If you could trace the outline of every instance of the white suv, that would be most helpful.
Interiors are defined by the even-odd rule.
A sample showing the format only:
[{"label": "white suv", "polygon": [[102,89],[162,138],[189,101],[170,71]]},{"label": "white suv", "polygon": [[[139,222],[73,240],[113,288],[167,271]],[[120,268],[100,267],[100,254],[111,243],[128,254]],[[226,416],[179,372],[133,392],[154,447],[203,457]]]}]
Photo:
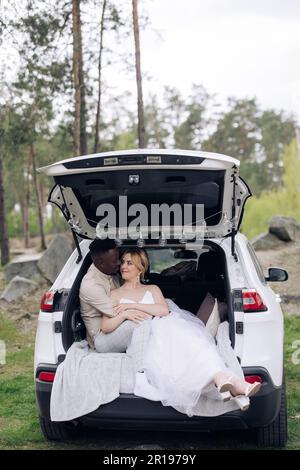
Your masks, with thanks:
[{"label": "white suv", "polygon": [[[42,431],[47,439],[62,440],[71,437],[81,424],[104,428],[193,430],[198,431],[237,429],[255,429],[259,445],[272,446],[285,446],[287,438],[287,420],[283,357],[284,326],[282,312],[277,297],[266,282],[287,280],[287,272],[278,268],[269,268],[269,276],[265,278],[251,244],[239,231],[245,202],[251,193],[247,185],[239,176],[239,161],[227,156],[210,153],[175,150],[151,150],[147,149],[98,154],[74,158],[55,163],[40,170],[55,179],[55,185],[50,194],[49,201],[57,205],[70,225],[76,244],[76,248],[51,288],[42,298],[35,347],[35,373],[36,393]],[[157,226],[157,236],[150,235],[149,225],[141,226],[139,240],[123,239],[123,244],[145,246],[150,258],[150,267],[146,282],[158,284],[165,297],[172,299],[181,307],[195,313],[208,291],[226,303],[231,343],[243,369],[247,382],[262,381],[261,391],[251,399],[251,407],[245,412],[235,411],[216,417],[189,417],[159,403],[128,394],[121,394],[117,399],[74,421],[63,423],[50,421],[50,395],[56,369],[72,343],[85,337],[85,328],[80,316],[78,293],[81,281],[91,263],[89,244],[96,236],[99,219],[97,208],[101,203],[112,204],[116,209],[117,215],[121,216],[118,202],[121,195],[126,195],[130,204],[137,202],[149,207],[153,204],[203,204],[205,223],[202,245],[192,240],[178,239],[164,236],[166,227]],[[166,276],[161,274],[162,269],[175,264],[179,260],[196,260],[194,275],[184,280],[176,274]],[[126,227],[116,220],[118,235]],[[170,228],[176,224],[170,220]]]}]

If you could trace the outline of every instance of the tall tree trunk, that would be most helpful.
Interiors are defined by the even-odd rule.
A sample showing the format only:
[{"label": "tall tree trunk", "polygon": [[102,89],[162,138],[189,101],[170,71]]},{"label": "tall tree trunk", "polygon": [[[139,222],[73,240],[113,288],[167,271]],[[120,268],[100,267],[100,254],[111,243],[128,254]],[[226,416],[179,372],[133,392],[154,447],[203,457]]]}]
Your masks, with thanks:
[{"label": "tall tree trunk", "polygon": [[85,94],[83,67],[82,44],[81,28],[80,9],[80,0],[72,0],[73,37],[73,76],[75,92],[75,114],[74,137],[74,150],[76,155],[83,155],[87,153],[86,130],[86,117]]},{"label": "tall tree trunk", "polygon": [[101,102],[102,86],[102,63],[103,41],[104,24],[105,16],[105,12],[107,1],[103,0],[101,19],[100,26],[100,42],[99,49],[98,72],[98,92],[97,109],[95,127],[94,153],[97,153],[100,149],[100,141],[99,137],[100,129]]},{"label": "tall tree trunk", "polygon": [[[15,203],[19,207],[20,215],[22,223],[23,224],[24,224],[24,189],[22,186],[20,189],[20,185],[19,183],[15,181],[11,181],[10,187],[13,193],[14,193]],[[18,236],[22,237],[22,234],[24,237],[24,229],[23,225],[22,226],[19,231],[19,226],[18,229]]]},{"label": "tall tree trunk", "polygon": [[136,82],[137,84],[137,94],[138,116],[138,136],[139,148],[144,148],[146,145],[145,133],[144,114],[142,84],[141,68],[140,51],[139,28],[137,0],[132,0],[133,26],[134,31],[135,53]]},{"label": "tall tree trunk", "polygon": [[41,205],[42,209],[43,208],[45,207],[47,203],[45,197],[45,186],[44,182],[40,180],[38,185],[40,197]]},{"label": "tall tree trunk", "polygon": [[7,229],[5,209],[5,196],[4,191],[3,174],[3,170],[2,159],[0,155],[0,238],[1,260],[1,264],[2,266],[8,263],[9,259],[9,242]]},{"label": "tall tree trunk", "polygon": [[29,149],[32,165],[33,180],[36,197],[37,207],[39,225],[41,244],[41,249],[44,250],[46,249],[46,245],[45,238],[43,221],[42,206],[39,190],[37,181],[36,168],[36,161],[34,148],[32,142],[29,147]]},{"label": "tall tree trunk", "polygon": [[23,215],[23,228],[24,244],[25,248],[29,248],[29,216],[30,194],[30,185],[31,163],[31,156],[29,151],[28,156],[26,178],[25,185],[26,183],[25,192],[24,206]]},{"label": "tall tree trunk", "polygon": [[[22,223],[23,224],[24,224],[24,193],[23,189],[24,188],[16,187],[21,185],[15,182],[16,181],[11,181],[10,186],[10,188],[14,194],[15,203],[19,208],[20,215]],[[23,237],[21,236],[24,235],[24,228],[22,224],[22,229],[21,227],[19,231],[19,226],[18,228],[18,232],[17,236]],[[20,193],[21,191],[21,195],[20,197]]]}]

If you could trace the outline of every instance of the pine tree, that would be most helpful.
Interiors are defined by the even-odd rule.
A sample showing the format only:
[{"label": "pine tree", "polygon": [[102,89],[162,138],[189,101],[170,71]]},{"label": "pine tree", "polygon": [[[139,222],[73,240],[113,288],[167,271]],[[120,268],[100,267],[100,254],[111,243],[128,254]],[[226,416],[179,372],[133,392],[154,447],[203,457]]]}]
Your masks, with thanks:
[{"label": "pine tree", "polygon": [[74,138],[74,150],[76,155],[85,155],[87,151],[86,124],[86,115],[85,92],[85,85],[83,67],[82,38],[81,28],[82,30],[80,11],[80,0],[72,0],[72,15],[73,47],[73,76],[75,92],[75,115]]},{"label": "pine tree", "polygon": [[146,139],[144,117],[143,93],[142,86],[141,61],[139,31],[138,8],[138,4],[137,0],[132,0],[132,5],[133,27],[134,33],[135,55],[136,81],[137,89],[137,96],[138,118],[138,140],[139,148],[146,148]]}]

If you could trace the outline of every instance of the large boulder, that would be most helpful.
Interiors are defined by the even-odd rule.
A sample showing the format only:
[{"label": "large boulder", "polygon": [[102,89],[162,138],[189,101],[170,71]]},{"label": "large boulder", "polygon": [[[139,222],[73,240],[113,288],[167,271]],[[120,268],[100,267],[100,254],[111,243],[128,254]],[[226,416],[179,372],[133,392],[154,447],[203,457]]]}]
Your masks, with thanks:
[{"label": "large boulder", "polygon": [[263,250],[270,250],[276,248],[282,244],[282,241],[280,240],[274,235],[270,233],[264,233],[257,236],[252,240],[251,239],[251,243],[253,247],[256,251]]},{"label": "large boulder", "polygon": [[38,288],[38,284],[35,282],[20,276],[15,276],[10,282],[7,287],[4,291],[1,296],[1,300],[4,300],[8,302],[14,301],[28,293]]},{"label": "large boulder", "polygon": [[15,276],[20,276],[25,278],[32,279],[37,281],[41,280],[41,275],[37,265],[41,257],[41,254],[28,254],[26,255],[22,255],[18,256],[5,266],[3,270],[4,272],[5,278],[7,282],[11,281]]},{"label": "large boulder", "polygon": [[38,267],[43,276],[49,281],[53,283],[58,275],[71,254],[73,250],[72,245],[68,238],[64,235],[58,233],[53,239],[46,251],[42,255],[38,262]]},{"label": "large boulder", "polygon": [[291,217],[279,216],[274,216],[269,223],[269,232],[274,235],[281,240],[286,242],[291,241],[295,241],[300,238],[300,225],[297,220]]}]

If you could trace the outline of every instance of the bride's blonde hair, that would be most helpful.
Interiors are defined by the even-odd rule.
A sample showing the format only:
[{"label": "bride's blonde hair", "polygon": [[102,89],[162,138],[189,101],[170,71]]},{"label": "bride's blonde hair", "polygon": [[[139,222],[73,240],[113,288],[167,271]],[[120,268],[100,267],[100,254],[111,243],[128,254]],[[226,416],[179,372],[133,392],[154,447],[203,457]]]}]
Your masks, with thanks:
[{"label": "bride's blonde hair", "polygon": [[144,279],[144,276],[148,269],[149,265],[149,260],[146,251],[140,248],[130,248],[125,250],[122,254],[121,259],[127,254],[130,254],[131,258],[132,261],[135,266],[141,273],[140,275],[141,279]]}]

